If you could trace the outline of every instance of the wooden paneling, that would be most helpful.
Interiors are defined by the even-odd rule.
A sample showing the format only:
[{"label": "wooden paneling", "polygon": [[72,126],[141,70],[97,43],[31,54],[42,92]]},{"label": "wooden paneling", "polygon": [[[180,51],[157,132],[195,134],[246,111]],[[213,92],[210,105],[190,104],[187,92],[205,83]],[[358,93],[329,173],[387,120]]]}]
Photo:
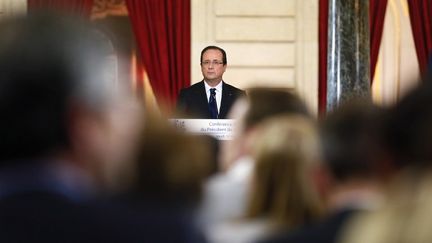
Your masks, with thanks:
[{"label": "wooden paneling", "polygon": [[295,0],[215,0],[214,3],[215,12],[216,16],[294,16],[296,12],[295,6],[296,6]]},{"label": "wooden paneling", "polygon": [[295,41],[295,18],[259,18],[247,17],[243,18],[235,17],[219,17],[215,19],[215,40],[218,41],[244,41],[242,42],[251,41],[273,42],[286,41]]},{"label": "wooden paneling", "polygon": [[295,88],[295,72],[293,68],[242,68],[228,67],[228,68],[224,76],[224,80],[233,85],[244,88],[256,87],[259,86],[272,87]]},{"label": "wooden paneling", "polygon": [[271,68],[274,67],[295,67],[295,43],[224,43],[219,45],[226,50],[227,54],[228,62],[230,66],[251,67]]}]

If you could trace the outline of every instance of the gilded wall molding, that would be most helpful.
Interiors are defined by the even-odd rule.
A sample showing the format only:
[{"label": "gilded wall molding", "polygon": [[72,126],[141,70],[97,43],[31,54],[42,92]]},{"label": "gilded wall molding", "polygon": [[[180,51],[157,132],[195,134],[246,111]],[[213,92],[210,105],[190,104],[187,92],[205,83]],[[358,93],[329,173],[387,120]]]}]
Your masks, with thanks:
[{"label": "gilded wall molding", "polygon": [[94,0],[91,16],[92,19],[97,19],[104,18],[108,16],[127,16],[128,14],[127,8],[126,5],[125,0]]}]

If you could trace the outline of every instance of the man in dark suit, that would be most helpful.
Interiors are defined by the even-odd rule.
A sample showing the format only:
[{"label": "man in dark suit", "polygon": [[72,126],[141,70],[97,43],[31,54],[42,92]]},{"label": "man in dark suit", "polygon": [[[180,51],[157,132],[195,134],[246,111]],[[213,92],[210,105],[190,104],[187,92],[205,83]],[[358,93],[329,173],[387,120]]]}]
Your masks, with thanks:
[{"label": "man in dark suit", "polygon": [[47,14],[4,20],[0,23],[0,176],[0,242],[42,242],[46,243],[61,242],[66,243],[105,242],[195,242],[194,237],[187,224],[175,216],[152,213],[138,214],[122,205],[114,205],[106,200],[99,200],[99,196],[109,191],[128,175],[120,172],[125,172],[136,136],[140,110],[122,88],[122,83],[114,83],[109,56],[114,52],[108,39],[85,23],[67,17]]},{"label": "man in dark suit", "polygon": [[177,103],[177,111],[192,118],[213,119],[225,119],[235,100],[239,97],[245,95],[245,92],[224,82],[222,78],[227,66],[227,60],[226,53],[222,48],[215,46],[208,46],[202,50],[200,60],[202,73],[204,77],[204,80],[180,91]]}]

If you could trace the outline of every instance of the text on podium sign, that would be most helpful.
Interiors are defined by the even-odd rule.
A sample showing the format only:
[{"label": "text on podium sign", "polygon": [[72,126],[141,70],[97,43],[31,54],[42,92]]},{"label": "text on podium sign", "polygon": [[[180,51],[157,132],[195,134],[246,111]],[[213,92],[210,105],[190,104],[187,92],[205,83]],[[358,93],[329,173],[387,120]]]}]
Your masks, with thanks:
[{"label": "text on podium sign", "polygon": [[194,134],[206,134],[214,137],[220,140],[232,140],[234,136],[235,126],[237,121],[233,119],[169,119],[175,127],[183,131]]}]

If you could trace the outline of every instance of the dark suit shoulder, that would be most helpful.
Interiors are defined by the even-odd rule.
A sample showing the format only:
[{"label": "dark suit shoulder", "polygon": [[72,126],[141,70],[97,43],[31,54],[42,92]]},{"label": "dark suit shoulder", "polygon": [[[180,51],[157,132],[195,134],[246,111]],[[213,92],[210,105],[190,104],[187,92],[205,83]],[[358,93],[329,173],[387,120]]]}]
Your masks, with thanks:
[{"label": "dark suit shoulder", "polygon": [[223,86],[224,93],[228,93],[229,95],[234,97],[236,99],[240,97],[246,96],[246,92],[245,91],[231,85],[224,82],[223,85]]},{"label": "dark suit shoulder", "polygon": [[245,91],[229,84],[224,82],[223,85],[224,85],[223,88],[229,90],[241,93],[245,93]]},{"label": "dark suit shoulder", "polygon": [[326,218],[319,222],[313,224],[307,225],[296,230],[279,234],[263,240],[258,242],[261,243],[314,243],[318,242],[323,243],[332,243],[337,242],[337,239],[346,222],[358,211],[356,210],[349,209],[341,211]]},{"label": "dark suit shoulder", "polygon": [[177,99],[177,105],[176,110],[181,116],[185,116],[189,118],[202,118],[202,119],[210,117],[205,89],[204,81],[202,81],[181,90]]},{"label": "dark suit shoulder", "polygon": [[181,89],[178,96],[177,101],[177,106],[185,106],[188,99],[190,99],[196,97],[196,93],[201,92],[204,88],[204,86],[203,81],[202,81],[185,88],[183,88]]},{"label": "dark suit shoulder", "polygon": [[204,81],[200,81],[200,82],[194,84],[186,88],[181,89],[185,92],[190,91],[202,90],[205,86],[204,85]]},{"label": "dark suit shoulder", "polygon": [[[131,243],[159,242],[163,243],[186,242],[191,243],[204,242],[198,230],[194,228],[190,220],[182,215],[160,212],[143,204],[141,211],[133,210],[128,203],[117,203],[102,201],[75,202],[59,194],[42,191],[31,191],[0,198],[0,242],[16,243],[14,242],[73,243],[101,242],[108,243],[126,242]],[[169,234],[163,234],[159,232],[169,232]]]}]

